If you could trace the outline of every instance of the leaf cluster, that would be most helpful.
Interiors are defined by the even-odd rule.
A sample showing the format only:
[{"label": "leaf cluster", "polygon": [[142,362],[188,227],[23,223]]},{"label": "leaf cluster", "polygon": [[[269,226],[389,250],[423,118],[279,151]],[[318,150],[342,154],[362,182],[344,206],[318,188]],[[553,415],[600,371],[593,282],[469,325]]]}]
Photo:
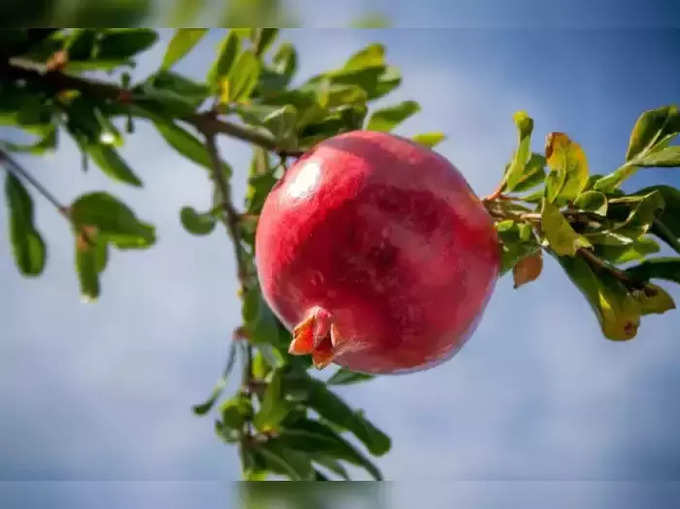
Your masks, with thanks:
[{"label": "leaf cluster", "polygon": [[544,153],[532,153],[530,143],[534,121],[523,111],[514,115],[519,144],[507,166],[498,192],[483,201],[494,219],[502,247],[502,273],[513,270],[516,287],[537,279],[542,267],[541,254],[543,250],[555,257],[570,279],[585,297],[595,314],[606,337],[613,340],[626,340],[635,337],[642,316],[652,313],[662,313],[676,306],[666,290],[650,282],[657,279],[680,282],[680,258],[657,258],[650,256],[660,251],[660,240],[680,254],[680,191],[670,186],[652,186],[626,194],[619,186],[640,168],[661,167],[680,167],[680,147],[670,144],[680,132],[680,115],[677,106],[671,105],[644,112],[633,127],[624,161],[620,167],[606,175],[591,175],[584,149],[564,133],[552,132],[547,135]]}]

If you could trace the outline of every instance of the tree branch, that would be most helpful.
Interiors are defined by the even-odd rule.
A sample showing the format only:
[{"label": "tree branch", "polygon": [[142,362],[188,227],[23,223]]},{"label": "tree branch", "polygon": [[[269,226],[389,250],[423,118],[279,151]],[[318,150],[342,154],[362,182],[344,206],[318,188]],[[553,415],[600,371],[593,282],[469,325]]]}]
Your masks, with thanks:
[{"label": "tree branch", "polygon": [[[64,90],[75,89],[91,97],[110,100],[124,104],[134,103],[135,95],[129,89],[94,79],[85,79],[55,71],[41,72],[35,69],[15,66],[6,62],[0,64],[0,75],[5,79],[16,80],[37,81],[48,86],[54,93]],[[278,147],[274,138],[265,132],[257,130],[251,127],[219,119],[215,112],[211,110],[177,118],[193,125],[199,130],[204,133],[216,134],[221,133],[262,147],[279,155],[297,157],[304,153],[299,150],[286,150]]]},{"label": "tree branch", "polygon": [[18,178],[23,179],[28,182],[46,199],[57,209],[60,214],[70,221],[69,211],[67,207],[60,203],[58,199],[28,172],[24,169],[4,151],[0,149],[0,164],[5,168],[7,172],[12,174]]}]

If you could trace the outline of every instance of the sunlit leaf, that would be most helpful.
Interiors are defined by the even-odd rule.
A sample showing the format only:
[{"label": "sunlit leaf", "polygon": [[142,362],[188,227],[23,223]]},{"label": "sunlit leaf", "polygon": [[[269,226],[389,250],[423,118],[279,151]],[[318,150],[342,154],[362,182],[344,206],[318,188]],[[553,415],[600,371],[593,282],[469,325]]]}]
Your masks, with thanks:
[{"label": "sunlit leaf", "polygon": [[175,33],[173,37],[168,44],[161,66],[161,69],[167,70],[173,66],[178,61],[188,54],[207,32],[206,28],[180,28]]},{"label": "sunlit leaf", "polygon": [[217,57],[207,74],[207,81],[211,86],[216,91],[220,82],[227,77],[235,61],[240,48],[240,39],[235,31],[230,30],[227,36],[219,44],[217,52]]},{"label": "sunlit leaf", "polygon": [[432,148],[447,138],[442,132],[428,132],[412,136],[413,141],[421,144],[427,147]]},{"label": "sunlit leaf", "polygon": [[230,101],[237,102],[247,101],[257,82],[260,69],[260,64],[253,52],[247,50],[239,55],[226,78],[229,84],[228,88],[229,92],[228,96]]},{"label": "sunlit leaf", "polygon": [[379,109],[373,112],[368,121],[365,129],[369,130],[389,132],[406,119],[419,111],[420,107],[418,103],[414,101],[405,101],[393,106]]},{"label": "sunlit leaf", "polygon": [[554,132],[548,135],[545,148],[546,160],[551,171],[547,185],[546,199],[552,203],[558,197],[568,200],[573,200],[585,187],[588,182],[589,171],[585,154],[579,145],[571,140],[564,133]]},{"label": "sunlit leaf", "polygon": [[344,70],[357,70],[372,67],[384,65],[384,59],[385,49],[383,45],[378,43],[374,43],[359,51],[352,55],[347,61],[344,66]]},{"label": "sunlit leaf", "polygon": [[642,315],[653,314],[661,314],[676,307],[672,298],[664,289],[652,284],[647,284],[644,288],[636,291],[633,294],[639,303]]},{"label": "sunlit leaf", "polygon": [[575,257],[563,256],[557,258],[568,276],[585,296],[597,317],[604,335],[608,338],[614,340],[625,340],[633,338],[636,334],[640,321],[640,316],[642,312],[640,302],[630,294],[623,284],[605,271],[595,272],[589,264],[580,256]]},{"label": "sunlit leaf", "polygon": [[585,191],[578,195],[574,201],[574,207],[581,210],[593,212],[602,216],[606,216],[608,206],[606,194],[595,191]]},{"label": "sunlit leaf", "polygon": [[583,236],[576,233],[557,207],[546,200],[543,205],[543,209],[541,219],[541,226],[548,242],[552,250],[560,256],[574,256],[580,248],[591,247],[591,243]]},{"label": "sunlit leaf", "polygon": [[670,142],[680,131],[680,112],[675,104],[643,112],[637,120],[631,133],[628,147],[626,155],[626,161],[639,161],[644,160],[645,156],[651,151],[660,146],[664,146]]},{"label": "sunlit leaf", "polygon": [[518,136],[518,147],[515,152],[506,173],[506,187],[508,191],[512,191],[519,182],[525,177],[524,172],[531,153],[530,141],[533,128],[533,119],[527,115],[526,111],[518,111],[513,115],[513,119],[517,128]]},{"label": "sunlit leaf", "polygon": [[630,244],[620,245],[596,245],[595,252],[598,257],[615,264],[620,264],[636,260],[642,260],[649,255],[658,252],[660,247],[652,238],[644,236],[633,240]]}]

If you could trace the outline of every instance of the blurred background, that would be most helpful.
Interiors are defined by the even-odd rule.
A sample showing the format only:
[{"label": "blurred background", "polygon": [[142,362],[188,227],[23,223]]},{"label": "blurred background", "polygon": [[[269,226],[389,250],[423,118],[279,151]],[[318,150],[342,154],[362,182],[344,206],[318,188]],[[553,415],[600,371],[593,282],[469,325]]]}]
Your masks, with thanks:
[{"label": "blurred background", "polygon": [[[121,153],[145,182],[143,190],[113,183],[97,171],[80,173],[80,153],[66,136],[55,155],[16,158],[65,203],[87,190],[108,190],[128,203],[141,218],[156,224],[159,240],[151,250],[133,253],[113,252],[102,278],[102,295],[96,304],[79,303],[69,226],[45,201],[35,196],[37,224],[49,247],[47,267],[41,279],[21,279],[9,254],[6,208],[0,206],[0,428],[0,480],[190,481],[239,479],[237,451],[217,441],[210,418],[195,418],[190,407],[207,396],[222,368],[231,331],[241,322],[232,249],[225,234],[196,238],[182,230],[178,212],[181,205],[209,208],[212,187],[202,170],[169,150],[155,131],[140,123]],[[551,259],[539,281],[515,291],[509,278],[501,279],[476,334],[452,361],[423,373],[386,377],[340,390],[354,406],[365,408],[373,421],[393,438],[393,450],[378,461],[387,479],[479,481],[502,480],[675,480],[680,478],[679,400],[680,312],[646,317],[635,340],[621,344],[605,340],[587,304]],[[423,110],[396,129],[403,136],[440,129],[449,137],[436,148],[459,168],[479,195],[493,190],[516,143],[512,112],[524,108],[535,120],[534,150],[542,151],[542,136],[553,129],[566,132],[585,149],[592,173],[606,173],[623,160],[630,130],[641,111],[680,100],[679,30],[610,27],[599,30],[559,28],[429,29],[287,29],[279,37],[295,44],[300,54],[299,79],[342,64],[348,55],[373,41],[386,44],[388,61],[402,68],[403,84],[378,105],[414,98]],[[214,29],[178,67],[178,71],[200,79],[209,66],[223,31]],[[221,151],[234,168],[236,196],[243,197],[250,150],[240,141],[222,140]],[[133,78],[139,81],[154,70],[173,31],[161,30],[161,41],[141,56]],[[644,170],[626,182],[629,190],[655,183],[680,183],[680,174],[671,170]],[[678,286],[664,286],[680,302]],[[391,22],[403,19],[397,9]],[[405,489],[400,501],[410,500]]]}]

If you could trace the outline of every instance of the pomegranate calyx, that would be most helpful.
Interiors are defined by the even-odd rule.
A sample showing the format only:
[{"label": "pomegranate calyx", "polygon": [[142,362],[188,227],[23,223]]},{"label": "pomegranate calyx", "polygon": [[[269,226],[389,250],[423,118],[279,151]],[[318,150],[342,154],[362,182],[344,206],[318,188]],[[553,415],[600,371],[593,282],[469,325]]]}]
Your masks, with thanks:
[{"label": "pomegranate calyx", "polygon": [[318,307],[313,307],[306,318],[294,328],[293,337],[288,350],[290,354],[297,355],[304,355],[311,354],[313,362],[316,368],[321,369],[332,362],[337,349],[343,341],[339,339],[336,326],[332,323],[332,315],[325,309]]}]

